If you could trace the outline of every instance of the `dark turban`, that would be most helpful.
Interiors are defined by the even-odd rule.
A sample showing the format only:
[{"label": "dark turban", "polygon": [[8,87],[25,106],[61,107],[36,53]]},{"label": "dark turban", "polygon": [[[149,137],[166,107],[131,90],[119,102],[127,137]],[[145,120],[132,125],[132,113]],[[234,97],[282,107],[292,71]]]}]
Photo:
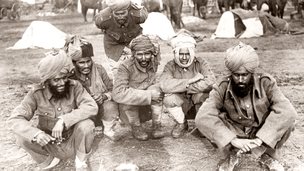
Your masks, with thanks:
[{"label": "dark turban", "polygon": [[237,46],[229,48],[226,52],[225,65],[229,71],[233,73],[233,72],[237,71],[240,67],[244,67],[248,72],[253,73],[255,72],[259,65],[259,60],[258,55],[254,49],[249,45],[243,44],[245,43],[240,42]]},{"label": "dark turban", "polygon": [[85,39],[81,37],[77,36],[72,36],[66,40],[66,44],[65,44],[64,48],[68,56],[69,57],[70,57],[72,61],[77,61],[81,58],[86,57],[90,57],[94,56],[93,49],[93,47],[91,43],[90,43]]},{"label": "dark turban", "polygon": [[127,10],[131,3],[131,1],[129,0],[107,0],[106,2],[109,7],[112,11],[118,11]]}]

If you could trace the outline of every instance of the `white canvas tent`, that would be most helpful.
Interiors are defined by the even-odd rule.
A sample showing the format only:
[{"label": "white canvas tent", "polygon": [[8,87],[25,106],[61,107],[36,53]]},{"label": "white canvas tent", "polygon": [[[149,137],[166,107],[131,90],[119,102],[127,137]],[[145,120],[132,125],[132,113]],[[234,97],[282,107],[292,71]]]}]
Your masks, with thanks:
[{"label": "white canvas tent", "polygon": [[143,34],[147,34],[154,35],[159,37],[163,40],[169,40],[173,35],[174,37],[175,33],[170,21],[169,20],[164,14],[157,12],[152,12],[148,14],[148,18],[146,20],[141,26],[143,29]]},{"label": "white canvas tent", "polygon": [[248,11],[241,9],[237,9],[233,10],[224,12],[219,21],[217,28],[215,32],[211,37],[211,39],[220,38],[245,38],[258,37],[269,34],[273,34],[277,32],[288,32],[290,28],[289,27],[288,23],[284,20],[278,17],[274,17],[267,13],[255,11]]},{"label": "white canvas tent", "polygon": [[33,21],[23,34],[22,39],[21,39],[17,42],[16,42],[14,46],[9,48],[10,49],[16,49],[37,48],[41,48],[48,49],[57,48],[61,48],[64,46],[66,37],[66,33],[65,33],[58,29],[56,27],[49,23],[44,21]]}]

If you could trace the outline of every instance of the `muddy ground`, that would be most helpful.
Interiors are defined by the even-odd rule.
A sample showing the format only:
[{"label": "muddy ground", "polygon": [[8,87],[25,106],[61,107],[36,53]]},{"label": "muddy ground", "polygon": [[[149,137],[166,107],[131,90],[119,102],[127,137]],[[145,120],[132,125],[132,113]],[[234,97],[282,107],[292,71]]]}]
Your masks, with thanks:
[{"label": "muddy ground", "polygon": [[[48,50],[40,49],[12,50],[5,50],[21,38],[23,33],[33,20],[43,20],[51,23],[61,30],[67,33],[82,35],[91,41],[95,49],[95,60],[108,68],[105,58],[102,42],[103,36],[92,22],[84,23],[80,14],[71,14],[52,17],[24,17],[19,22],[4,20],[0,21],[0,108],[0,125],[0,170],[39,170],[36,164],[26,152],[15,144],[15,139],[12,133],[8,131],[5,121],[9,116],[14,107],[19,104],[32,85],[39,82],[37,71],[37,63]],[[304,170],[304,64],[304,35],[295,35],[279,34],[266,37],[247,39],[223,39],[209,40],[210,36],[215,29],[220,17],[216,15],[208,18],[204,24],[198,25],[194,28],[185,27],[201,36],[207,36],[197,47],[197,56],[204,56],[218,77],[224,73],[224,51],[229,47],[242,41],[256,47],[260,57],[261,69],[275,76],[282,91],[296,108],[298,115],[296,122],[296,129],[283,147],[280,159],[286,170]],[[168,137],[158,140],[151,140],[144,142],[140,142],[132,138],[127,128],[123,129],[125,136],[120,142],[112,142],[105,138],[96,138],[93,155],[90,159],[90,164],[94,170],[111,170],[121,163],[128,161],[134,163],[142,170],[155,170],[164,171],[169,170],[210,171],[215,170],[220,155],[216,150],[205,138],[201,138],[188,134],[179,139],[170,138],[170,131],[174,123],[165,115],[164,117],[165,127],[168,131]],[[236,170],[266,170],[255,162],[252,158],[246,156]],[[166,62],[172,58],[171,48],[162,40],[161,52],[162,56],[160,72]],[[287,12],[285,19],[291,24],[291,28],[297,30],[304,30],[304,20],[290,21]],[[61,162],[54,170],[74,170],[73,160]],[[144,126],[150,131],[151,122],[147,122]]]}]

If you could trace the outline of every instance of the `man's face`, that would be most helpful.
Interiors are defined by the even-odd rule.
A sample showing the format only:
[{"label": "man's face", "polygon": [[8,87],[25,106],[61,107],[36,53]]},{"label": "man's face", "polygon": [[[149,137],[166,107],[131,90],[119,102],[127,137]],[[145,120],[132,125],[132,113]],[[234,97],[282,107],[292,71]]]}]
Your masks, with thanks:
[{"label": "man's face", "polygon": [[253,84],[252,77],[252,73],[248,72],[244,67],[240,67],[238,70],[232,73],[232,83],[235,94],[241,97],[246,96],[249,92],[250,91]]},{"label": "man's face", "polygon": [[188,62],[190,59],[190,53],[188,49],[189,48],[181,48],[179,51],[179,57],[180,63],[184,65],[188,64]]},{"label": "man's face", "polygon": [[78,73],[84,74],[82,75],[86,75],[90,73],[91,71],[92,65],[92,61],[91,57],[82,57],[84,58],[80,58],[79,60],[73,62],[76,70],[80,72]]},{"label": "man's face", "polygon": [[119,23],[121,25],[125,24],[127,22],[128,14],[128,10],[122,10],[120,11],[113,11],[113,14],[114,18],[118,24]]},{"label": "man's face", "polygon": [[51,92],[54,96],[54,97],[61,98],[65,96],[68,92],[69,87],[67,73],[59,73],[53,78],[48,80],[49,87]]},{"label": "man's face", "polygon": [[140,65],[141,67],[146,68],[148,67],[151,61],[152,55],[153,54],[149,51],[136,51],[134,55],[134,56]]}]

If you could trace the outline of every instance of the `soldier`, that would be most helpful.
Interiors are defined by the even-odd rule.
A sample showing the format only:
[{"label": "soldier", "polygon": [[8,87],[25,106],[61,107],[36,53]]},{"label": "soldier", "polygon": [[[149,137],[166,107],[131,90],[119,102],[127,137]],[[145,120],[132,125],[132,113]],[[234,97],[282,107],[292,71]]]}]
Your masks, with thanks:
[{"label": "soldier", "polygon": [[104,32],[104,49],[106,54],[111,60],[117,62],[120,58],[124,50],[134,38],[142,33],[142,29],[139,24],[143,23],[147,18],[148,14],[147,10],[143,7],[136,6],[129,0],[109,0],[108,7],[103,10],[98,14],[96,16],[95,25]]},{"label": "soldier", "polygon": [[176,123],[172,131],[172,136],[175,138],[182,136],[184,131],[186,127],[185,120],[185,113],[187,113],[194,104],[196,109],[198,109],[208,96],[209,93],[210,92],[215,81],[215,77],[208,64],[204,59],[200,57],[196,57],[195,52],[195,48],[196,42],[194,38],[183,32],[181,32],[171,40],[171,46],[173,47],[174,59],[170,61],[165,65],[164,70],[160,78],[160,85],[161,89],[165,94],[164,100],[164,104],[169,112],[173,117]]},{"label": "soldier", "polygon": [[127,117],[132,129],[132,133],[135,138],[139,140],[148,140],[148,135],[141,126],[140,119],[140,115],[145,115],[148,113],[139,113],[140,107],[151,108],[152,112],[152,116],[153,128],[152,136],[155,138],[160,138],[164,136],[164,133],[161,129],[161,116],[162,108],[161,104],[162,98],[162,94],[160,91],[159,86],[156,82],[156,72],[160,61],[159,46],[158,42],[154,39],[148,36],[143,35],[139,35],[130,43],[130,47],[132,52],[132,57],[126,60],[121,63],[115,76],[114,75],[113,99],[118,102],[121,108],[125,113]]},{"label": "soldier", "polygon": [[284,170],[283,166],[276,160],[278,151],[289,137],[291,132],[294,128],[295,119],[297,114],[294,108],[290,102],[283,94],[278,87],[275,79],[267,73],[256,73],[259,63],[258,55],[252,47],[242,43],[240,44],[227,50],[227,55],[225,59],[225,65],[229,72],[229,76],[217,84],[210,93],[209,97],[203,104],[199,110],[195,120],[196,125],[201,132],[210,140],[218,146],[225,155],[226,159],[219,163],[219,170],[227,171],[233,170],[234,166],[238,163],[238,158],[241,157],[241,153],[251,152],[255,157],[260,158],[260,162],[268,167],[269,170],[280,171]]},{"label": "soldier", "polygon": [[[88,118],[97,114],[97,105],[94,100],[87,92],[78,81],[67,79],[71,64],[70,60],[64,51],[60,51],[56,53],[51,53],[41,60],[38,66],[39,73],[41,77],[41,83],[33,88],[25,97],[21,104],[14,109],[11,116],[8,120],[8,124],[13,132],[17,134],[17,141],[19,145],[27,151],[43,170],[52,168],[60,162],[60,159],[66,159],[76,155],[75,164],[76,170],[89,168],[86,162],[91,152],[94,135],[93,133],[94,125],[93,121]],[[35,112],[38,117],[38,127],[32,126],[30,121],[33,117]]]},{"label": "soldier", "polygon": [[116,131],[115,133],[114,126],[117,118],[119,117],[118,104],[112,100],[111,94],[113,87],[113,83],[103,66],[95,63],[91,58],[94,57],[93,48],[92,44],[83,38],[77,36],[73,36],[67,42],[65,46],[66,51],[68,55],[71,59],[75,68],[74,69],[70,78],[73,79],[78,80],[93,98],[98,105],[99,110],[97,115],[95,119],[95,125],[99,124],[101,120],[104,127],[103,132],[105,136],[114,141],[119,140],[120,137]]}]

